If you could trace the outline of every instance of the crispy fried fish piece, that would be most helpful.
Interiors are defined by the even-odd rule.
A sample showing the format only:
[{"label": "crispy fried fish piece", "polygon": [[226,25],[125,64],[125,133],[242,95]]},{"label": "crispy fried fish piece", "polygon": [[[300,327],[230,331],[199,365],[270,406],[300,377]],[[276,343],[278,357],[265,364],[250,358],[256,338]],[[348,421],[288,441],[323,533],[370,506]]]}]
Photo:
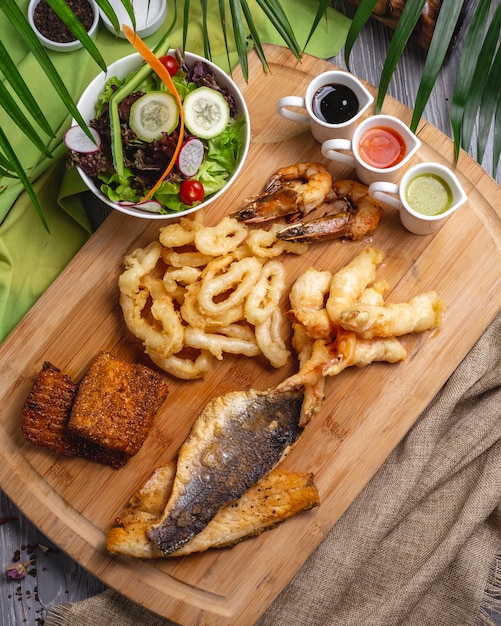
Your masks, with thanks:
[{"label": "crispy fried fish piece", "polygon": [[67,431],[67,424],[74,399],[78,389],[78,385],[51,363],[46,360],[38,374],[22,409],[22,416],[21,429],[26,440],[33,444],[45,447],[59,454],[67,456],[75,456],[79,454],[80,450],[78,443]]},{"label": "crispy fried fish piece", "polygon": [[71,413],[68,425],[70,432],[109,450],[130,456],[136,454],[144,442],[152,425],[154,417],[168,393],[167,384],[159,374],[145,366],[120,360],[110,353],[102,350],[94,359],[80,384]]},{"label": "crispy fried fish piece", "polygon": [[264,391],[248,390],[240,392],[231,392],[211,400],[198,417],[188,437],[179,451],[176,474],[171,495],[159,521],[149,529],[148,536],[165,555],[173,553],[197,534],[212,520],[220,508],[239,497],[279,462],[299,437],[302,431],[298,424],[304,394],[297,391],[278,393],[273,390]]},{"label": "crispy fried fish piece", "polygon": [[[216,548],[230,547],[241,541],[270,529],[299,512],[320,505],[319,495],[311,473],[301,473],[282,471],[275,469],[262,478],[238,499],[222,507],[203,530],[170,556],[181,556]],[[153,558],[165,556],[147,536],[148,531],[162,513],[171,492],[177,464],[173,463],[167,466],[158,468],[130,500],[130,505],[120,517],[120,526],[110,529],[107,538],[107,549],[110,553],[142,558]]]},{"label": "crispy fried fish piece", "polygon": [[71,433],[68,429],[68,423],[74,400],[78,390],[78,386],[70,377],[63,373],[50,362],[44,362],[42,367],[26,400],[22,410],[21,430],[26,440],[33,444],[44,447],[58,454],[71,457],[78,456],[88,460],[116,467],[122,466],[127,460],[129,456],[121,452],[110,451]]}]

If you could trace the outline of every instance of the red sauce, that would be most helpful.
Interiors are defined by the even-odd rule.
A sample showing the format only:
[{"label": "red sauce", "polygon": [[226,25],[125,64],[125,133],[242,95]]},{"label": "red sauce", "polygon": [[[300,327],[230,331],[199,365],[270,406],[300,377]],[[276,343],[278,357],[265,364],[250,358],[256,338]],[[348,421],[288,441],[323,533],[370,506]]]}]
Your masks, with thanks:
[{"label": "red sauce", "polygon": [[365,132],[362,137],[359,144],[359,152],[361,157],[368,165],[378,168],[387,168],[395,166],[402,161],[406,153],[406,148],[404,140],[398,132],[390,128],[384,127],[374,127]]}]

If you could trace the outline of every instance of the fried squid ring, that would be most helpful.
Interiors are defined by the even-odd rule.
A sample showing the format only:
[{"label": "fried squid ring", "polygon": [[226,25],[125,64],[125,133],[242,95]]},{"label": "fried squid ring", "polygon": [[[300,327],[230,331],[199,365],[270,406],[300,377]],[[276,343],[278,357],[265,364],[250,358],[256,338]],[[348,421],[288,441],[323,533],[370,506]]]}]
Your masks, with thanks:
[{"label": "fried squid ring", "polygon": [[281,336],[281,321],[282,319],[280,311],[277,306],[264,322],[256,324],[255,329],[255,335],[257,343],[261,351],[273,367],[278,368],[284,366],[290,356],[290,352],[287,348]]},{"label": "fried squid ring", "polygon": [[286,252],[294,254],[300,255],[307,251],[308,247],[306,243],[289,242],[278,239],[275,234],[279,228],[273,227],[268,230],[257,229],[249,232],[246,243],[252,254],[258,257],[265,258],[274,258]]},{"label": "fried squid ring", "polygon": [[201,311],[213,315],[232,309],[243,304],[250,291],[259,278],[261,267],[260,261],[254,257],[245,257],[239,261],[232,262],[224,273],[208,274],[207,279],[202,281],[198,297],[199,304]]},{"label": "fried squid ring", "polygon": [[201,287],[201,282],[197,282],[187,286],[185,292],[183,304],[181,306],[181,315],[186,324],[195,328],[206,329],[210,328],[215,329],[227,326],[244,319],[244,304],[243,302],[238,305],[214,315],[207,314],[201,311],[199,304],[199,294]]},{"label": "fried squid ring", "polygon": [[248,322],[254,325],[263,323],[271,316],[273,312],[279,305],[281,297],[285,289],[286,281],[286,272],[284,267],[281,262],[270,260],[262,266],[261,272],[258,280],[247,297],[245,302],[244,313]]},{"label": "fried squid ring", "polygon": [[194,242],[198,250],[204,254],[216,256],[223,256],[232,252],[246,239],[248,232],[246,226],[234,218],[227,216],[220,221],[216,226],[207,226],[199,230],[195,233]]},{"label": "fried squid ring", "polygon": [[219,360],[223,360],[223,353],[240,354],[249,357],[253,357],[259,355],[261,351],[257,344],[255,335],[249,327],[238,324],[233,324],[228,326],[219,328],[213,332],[205,332],[203,329],[191,327],[186,328],[185,333],[185,342],[187,346],[199,349],[207,350],[215,357]]},{"label": "fried squid ring", "polygon": [[147,354],[156,365],[168,373],[178,378],[185,380],[190,380],[202,378],[212,370],[213,362],[213,357],[209,351],[203,350],[200,353],[195,359],[185,358],[177,355],[173,355],[169,357],[162,357],[154,352],[146,350]]}]

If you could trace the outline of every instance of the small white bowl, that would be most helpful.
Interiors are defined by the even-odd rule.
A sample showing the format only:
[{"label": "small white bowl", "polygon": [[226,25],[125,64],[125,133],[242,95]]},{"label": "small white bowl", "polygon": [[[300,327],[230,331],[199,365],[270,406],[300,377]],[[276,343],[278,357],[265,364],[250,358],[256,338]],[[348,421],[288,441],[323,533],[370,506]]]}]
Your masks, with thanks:
[{"label": "small white bowl", "polygon": [[[165,214],[151,212],[134,207],[124,206],[112,201],[98,189],[93,180],[78,167],[76,167],[82,179],[88,188],[98,199],[114,209],[131,216],[158,220],[175,219],[204,208],[222,196],[234,182],[237,178],[245,162],[249,150],[251,133],[249,112],[243,96],[239,89],[230,76],[215,64],[200,56],[189,52],[184,52],[186,63],[191,67],[195,61],[203,61],[211,67],[216,77],[218,84],[228,89],[233,96],[239,116],[243,116],[246,121],[241,130],[243,134],[243,147],[240,160],[225,186],[199,204],[184,211]],[[96,116],[95,109],[97,98],[103,90],[108,78],[114,76],[122,79],[144,62],[140,55],[136,53],[118,60],[110,65],[106,73],[102,72],[88,85],[76,106],[87,123]],[[174,54],[175,50],[170,50],[168,54]],[[77,124],[74,119],[72,125]]]},{"label": "small white bowl", "polygon": [[[42,35],[35,25],[34,18],[35,10],[41,0],[30,0],[28,8],[28,19],[29,23],[42,45],[51,50],[64,52],[77,50],[82,47],[82,43],[77,39],[73,41],[65,43],[59,43],[49,39]],[[87,32],[92,39],[96,33],[99,22],[99,14],[98,7],[94,0],[87,0],[91,6],[94,16],[93,22],[90,28]]]},{"label": "small white bowl", "polygon": [[[133,6],[136,23],[135,32],[141,37],[145,37],[154,33],[162,26],[167,14],[167,4],[166,0],[134,0]],[[110,3],[116,15],[120,25],[125,24],[133,28],[131,20],[122,3],[120,0],[110,0]],[[99,8],[102,22],[109,32],[124,39],[124,35],[122,31],[117,32],[104,12]]]}]

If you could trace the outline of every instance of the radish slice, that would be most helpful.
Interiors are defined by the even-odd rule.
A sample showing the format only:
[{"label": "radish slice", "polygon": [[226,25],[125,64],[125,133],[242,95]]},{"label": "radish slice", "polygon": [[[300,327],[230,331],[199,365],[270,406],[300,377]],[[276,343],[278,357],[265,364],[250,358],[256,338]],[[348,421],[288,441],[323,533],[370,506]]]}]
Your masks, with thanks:
[{"label": "radish slice", "polygon": [[118,202],[119,206],[126,208],[138,208],[138,209],[150,212],[158,213],[161,211],[162,207],[161,203],[154,199],[150,199],[152,200],[142,201],[137,203],[126,201],[122,201]]},{"label": "radish slice", "polygon": [[194,176],[198,171],[203,161],[205,148],[203,142],[197,138],[189,138],[183,145],[180,151],[177,165],[182,176],[189,177]]},{"label": "radish slice", "polygon": [[94,129],[88,126],[88,128],[95,140],[95,143],[90,139],[82,128],[78,125],[74,125],[67,130],[64,136],[64,142],[68,149],[74,152],[86,154],[97,152],[101,146],[101,139],[99,133]]}]

